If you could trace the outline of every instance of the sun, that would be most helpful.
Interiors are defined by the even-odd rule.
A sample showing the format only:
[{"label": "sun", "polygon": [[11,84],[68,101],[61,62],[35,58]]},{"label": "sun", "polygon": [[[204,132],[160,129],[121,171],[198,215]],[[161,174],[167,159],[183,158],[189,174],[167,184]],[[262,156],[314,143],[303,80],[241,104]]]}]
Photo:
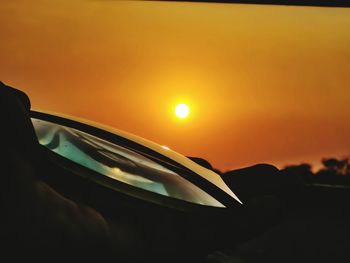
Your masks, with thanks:
[{"label": "sun", "polygon": [[190,111],[189,107],[187,106],[189,105],[183,104],[180,104],[176,105],[175,109],[175,113],[178,118],[182,118],[182,119],[187,117],[189,115]]}]

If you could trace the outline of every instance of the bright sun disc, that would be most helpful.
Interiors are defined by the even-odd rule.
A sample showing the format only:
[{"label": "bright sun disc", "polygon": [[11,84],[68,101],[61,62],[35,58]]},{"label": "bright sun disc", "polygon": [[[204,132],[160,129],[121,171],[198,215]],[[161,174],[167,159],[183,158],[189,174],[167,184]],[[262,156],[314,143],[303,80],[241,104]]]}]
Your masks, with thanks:
[{"label": "bright sun disc", "polygon": [[178,104],[175,109],[175,113],[177,117],[181,118],[185,118],[189,115],[189,111],[190,111],[188,106],[185,104]]}]

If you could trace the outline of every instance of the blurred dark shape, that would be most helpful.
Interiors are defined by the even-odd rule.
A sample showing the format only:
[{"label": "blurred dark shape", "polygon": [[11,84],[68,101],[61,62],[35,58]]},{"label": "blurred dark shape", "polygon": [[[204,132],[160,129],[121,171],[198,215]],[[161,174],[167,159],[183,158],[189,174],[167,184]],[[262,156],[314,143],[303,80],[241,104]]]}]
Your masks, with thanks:
[{"label": "blurred dark shape", "polygon": [[210,162],[204,159],[199,157],[195,157],[187,156],[187,158],[191,159],[191,160],[200,165],[206,168],[215,172],[220,175],[222,172],[218,169],[213,167],[210,163]]},{"label": "blurred dark shape", "polygon": [[30,101],[26,94],[0,83],[0,109],[2,125],[0,131],[0,137],[2,149],[0,158],[1,168],[1,208],[0,230],[2,242],[1,251],[2,256],[8,256],[11,260],[15,261],[25,255],[27,260],[46,261],[61,259],[106,259],[112,255],[110,230],[107,222],[98,212],[88,207],[76,203],[59,194],[39,178],[49,171],[45,167],[45,159],[41,154],[32,123],[29,117]]},{"label": "blurred dark shape", "polygon": [[283,216],[284,210],[283,199],[280,198],[280,192],[283,191],[282,186],[283,182],[281,180],[280,171],[274,166],[267,164],[258,164],[253,166],[230,171],[226,172],[221,175],[226,184],[234,191],[243,203],[247,214],[247,218],[251,219],[250,224],[255,226],[258,232],[262,233],[281,220]]},{"label": "blurred dark shape", "polygon": [[196,157],[192,157],[188,156],[189,160],[190,159],[196,163],[208,169],[213,170],[213,168],[211,164],[206,160],[202,158]]},{"label": "blurred dark shape", "polygon": [[348,159],[339,160],[335,158],[326,158],[322,159],[322,164],[324,165],[326,169],[331,170],[335,170],[337,173],[341,174],[345,174],[347,171],[349,166],[349,162]]},{"label": "blurred dark shape", "polygon": [[303,163],[299,165],[293,165],[287,166],[283,169],[285,170],[289,170],[295,172],[293,173],[298,173],[303,175],[304,176],[312,176],[313,174],[311,168],[312,170],[312,166],[310,164],[306,163]]},{"label": "blurred dark shape", "polygon": [[27,113],[30,110],[31,106],[31,104],[28,96],[24,92],[14,88],[6,85],[2,82],[0,80],[1,94],[6,94],[19,102],[24,108]]},{"label": "blurred dark shape", "polygon": [[322,161],[323,166],[324,164],[324,168],[320,169],[319,171],[315,173],[314,179],[314,183],[323,184],[325,184],[337,186],[350,186],[349,167],[350,167],[348,159],[345,159],[339,160],[335,158],[323,158]]},{"label": "blurred dark shape", "polygon": [[[208,262],[214,263],[243,262],[247,263],[274,262],[349,262],[350,258],[349,250],[350,246],[350,213],[348,201],[350,197],[350,188],[334,185],[342,179],[344,180],[350,177],[338,174],[337,169],[345,169],[347,162],[332,161],[326,162],[328,167],[314,174],[309,164],[291,165],[279,171],[268,165],[259,165],[228,172],[222,176],[225,180],[237,193],[246,206],[256,217],[258,221],[263,220],[273,222],[273,226],[269,228],[267,223],[263,225],[265,227],[263,233],[245,242],[240,243],[233,249],[216,251],[208,256]],[[272,200],[281,205],[271,210]],[[263,198],[267,196],[271,197],[269,201]],[[326,179],[320,184],[322,177]],[[258,188],[262,182],[261,190]],[[269,183],[264,182],[266,179]]]},{"label": "blurred dark shape", "polygon": [[231,189],[241,197],[244,199],[255,195],[262,194],[266,194],[279,188],[280,184],[281,184],[279,176],[280,172],[276,167],[268,164],[258,164],[253,166],[230,171],[223,173],[222,177]]},{"label": "blurred dark shape", "polygon": [[311,165],[306,163],[303,163],[299,165],[290,165],[281,170],[281,175],[285,177],[284,179],[287,184],[287,181],[289,185],[299,185],[305,183],[309,183],[313,182],[313,177],[314,175],[312,171],[312,167]]}]

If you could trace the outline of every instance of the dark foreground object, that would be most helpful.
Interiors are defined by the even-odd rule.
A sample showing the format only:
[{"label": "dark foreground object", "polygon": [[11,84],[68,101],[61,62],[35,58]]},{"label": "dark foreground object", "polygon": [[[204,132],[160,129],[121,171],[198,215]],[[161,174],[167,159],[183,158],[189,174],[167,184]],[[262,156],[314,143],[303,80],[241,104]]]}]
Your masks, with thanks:
[{"label": "dark foreground object", "polygon": [[[211,262],[316,262],[350,262],[350,188],[346,186],[323,184],[311,184],[309,178],[303,179],[293,171],[287,169],[279,171],[269,165],[257,165],[247,169],[232,171],[222,175],[228,184],[232,184],[232,189],[237,189],[237,193],[245,200],[247,206],[255,207],[264,215],[267,209],[279,211],[282,215],[274,227],[267,229],[264,233],[238,245],[234,248],[228,248],[224,250],[220,250],[209,256]],[[265,179],[257,178],[259,174]],[[252,181],[257,184],[251,185]],[[257,220],[261,219],[260,215]]]},{"label": "dark foreground object", "polygon": [[0,83],[0,110],[2,122],[0,132],[1,148],[1,156],[0,160],[1,166],[1,217],[0,221],[1,245],[1,255],[14,260],[24,257],[28,260],[33,258],[37,261],[48,261],[52,259],[85,258],[102,258],[106,255],[112,255],[110,229],[104,218],[95,210],[71,201],[58,193],[39,178],[48,172],[44,157],[40,153],[39,146],[29,117],[30,101],[24,93],[6,86]]}]

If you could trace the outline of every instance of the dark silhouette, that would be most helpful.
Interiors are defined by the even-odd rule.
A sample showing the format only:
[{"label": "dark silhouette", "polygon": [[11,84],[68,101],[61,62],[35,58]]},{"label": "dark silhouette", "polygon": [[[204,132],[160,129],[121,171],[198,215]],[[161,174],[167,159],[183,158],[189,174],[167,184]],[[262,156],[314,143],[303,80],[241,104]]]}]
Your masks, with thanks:
[{"label": "dark silhouette", "polygon": [[218,169],[212,166],[209,161],[206,160],[202,158],[196,157],[194,157],[186,156],[190,159],[200,165],[206,168],[215,172],[220,175],[221,174],[223,173]]},{"label": "dark silhouette", "polygon": [[[30,99],[24,93],[7,86],[0,82],[0,111],[2,115],[2,126],[0,130],[0,137],[2,148],[0,157],[1,167],[1,208],[0,231],[2,243],[0,248],[3,258],[11,257],[12,261],[20,260],[25,254],[26,260],[44,261],[61,260],[97,260],[103,262],[139,262],[143,261],[176,262],[193,262],[204,259],[209,251],[218,251],[220,256],[209,256],[208,260],[218,262],[287,262],[305,262],[305,258],[320,262],[330,255],[333,262],[340,257],[350,259],[347,251],[350,247],[350,214],[348,203],[350,192],[346,186],[350,186],[349,161],[345,159],[328,158],[322,160],[324,168],[314,174],[309,164],[293,165],[280,170],[270,164],[261,164],[222,173],[205,160],[197,157],[190,157],[194,162],[219,173],[227,184],[243,202],[243,207],[217,214],[203,213],[185,213],[166,208],[162,209],[146,203],[123,203],[123,196],[98,186],[71,176],[64,176],[65,171],[52,167],[45,157],[40,147],[29,115],[30,107]],[[110,203],[103,200],[115,200]]]},{"label": "dark silhouette", "polygon": [[268,228],[268,223],[264,225],[264,233],[244,243],[239,244],[234,250],[220,250],[209,256],[210,262],[323,262],[345,262],[350,260],[350,212],[348,200],[350,200],[350,189],[344,186],[349,185],[348,159],[340,160],[334,158],[322,159],[324,168],[313,174],[311,165],[307,164],[294,165],[286,167],[279,171],[275,168],[268,165],[258,165],[234,171],[230,171],[223,174],[225,180],[240,196],[247,207],[254,211],[258,211],[256,217],[258,221],[266,219],[273,221],[273,227]]},{"label": "dark silhouette", "polygon": [[311,165],[304,163],[299,165],[294,165],[288,166],[281,170],[281,175],[283,176],[285,185],[286,184],[290,186],[288,187],[294,187],[294,188],[302,185],[307,182],[311,183],[313,179],[313,174],[311,170]]},{"label": "dark silhouette", "polygon": [[209,161],[206,160],[202,158],[196,157],[192,157],[188,156],[188,158],[200,165],[208,169],[213,170],[213,168]]},{"label": "dark silhouette", "polygon": [[339,171],[343,169],[348,167],[349,163],[348,164],[348,159],[338,160],[335,158],[328,158],[330,159],[324,158],[326,159],[322,159],[322,162],[324,166],[328,169],[337,170]]},{"label": "dark silhouette", "polygon": [[294,180],[298,180],[300,184],[301,183],[310,184],[320,184],[338,186],[350,186],[350,176],[349,167],[350,167],[348,159],[327,158],[323,158],[321,161],[324,167],[315,172],[312,171],[312,167],[308,164],[292,165],[286,167],[281,171],[286,175],[287,175]]},{"label": "dark silhouette", "polygon": [[322,170],[324,170],[333,171],[335,174],[340,175],[345,175],[343,176],[349,175],[350,171],[350,165],[348,159],[339,160],[335,158],[326,158],[322,159],[322,164],[324,165],[325,169]]},{"label": "dark silhouette", "polygon": [[96,211],[86,206],[74,202],[59,194],[39,178],[46,173],[45,162],[40,153],[36,136],[28,112],[30,108],[30,102],[27,96],[22,92],[11,88],[0,82],[0,108],[2,125],[0,130],[1,150],[1,215],[0,223],[2,244],[1,251],[2,256],[8,255],[10,259],[15,260],[25,255],[27,260],[32,259],[36,261],[46,261],[52,259],[85,259],[110,257],[113,253],[110,227],[104,218]]}]

